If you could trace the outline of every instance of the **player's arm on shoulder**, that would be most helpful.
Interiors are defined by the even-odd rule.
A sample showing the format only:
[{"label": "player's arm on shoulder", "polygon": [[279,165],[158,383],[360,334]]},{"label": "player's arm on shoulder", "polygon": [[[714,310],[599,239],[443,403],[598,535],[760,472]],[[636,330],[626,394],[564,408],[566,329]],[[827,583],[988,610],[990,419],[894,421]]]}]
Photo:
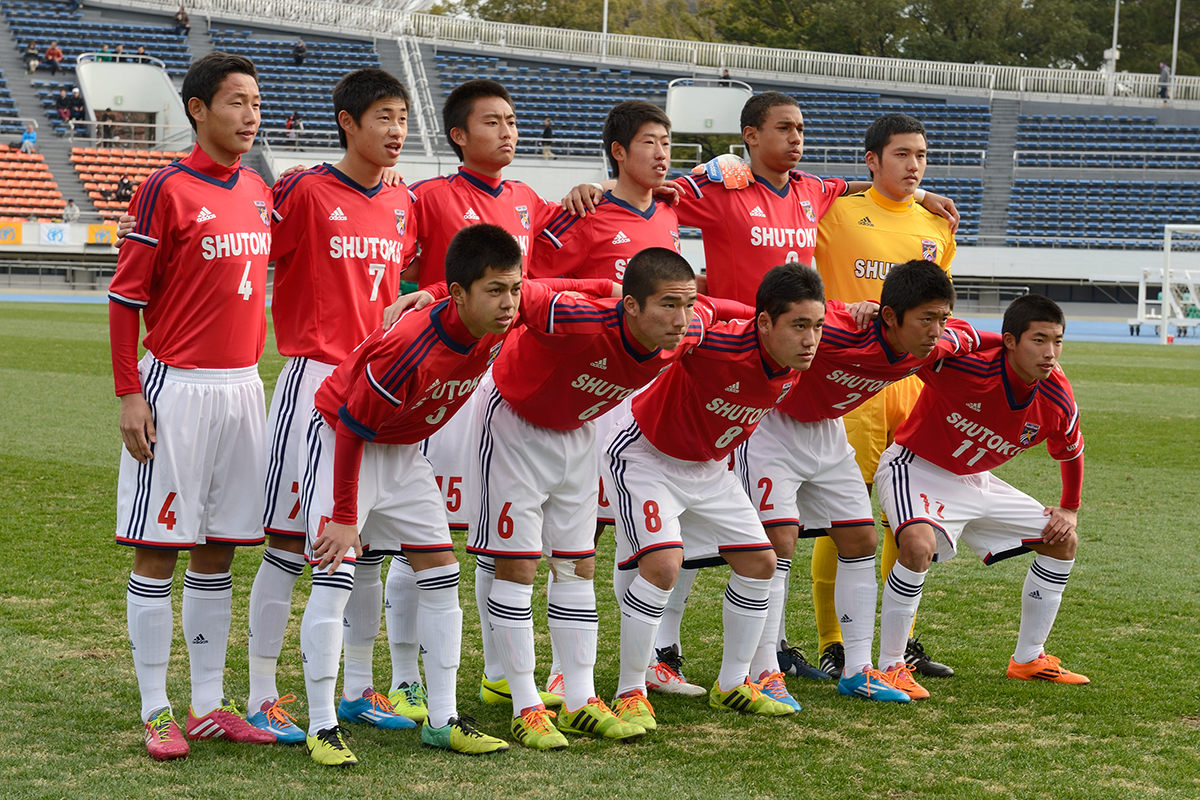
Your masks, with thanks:
[{"label": "player's arm on shoulder", "polygon": [[736,301],[713,297],[700,293],[698,293],[697,307],[705,307],[711,316],[710,321],[748,320],[755,318],[755,308]]},{"label": "player's arm on shoulder", "polygon": [[879,315],[880,304],[874,301],[864,300],[846,306],[845,309],[852,317],[856,326],[860,330],[864,329],[870,325]]},{"label": "player's arm on shoulder", "polygon": [[947,220],[952,236],[958,229],[961,217],[954,202],[951,198],[917,188],[914,198],[928,211]]},{"label": "player's arm on shoulder", "polygon": [[404,312],[410,308],[419,310],[448,295],[448,291],[435,295],[434,291],[444,290],[446,285],[443,282],[402,295],[393,303],[385,308],[382,323],[383,329],[389,329]]},{"label": "player's arm on shoulder", "polygon": [[581,184],[573,188],[561,201],[562,208],[572,214],[583,216],[595,211],[596,204],[600,201],[606,191],[610,190],[616,186],[616,181],[611,179],[602,182]]},{"label": "player's arm on shoulder", "polygon": [[692,175],[706,175],[711,182],[721,182],[727,189],[736,190],[744,189],[755,182],[751,167],[737,155],[730,153],[724,153],[713,158],[704,164],[698,165],[691,170]]}]

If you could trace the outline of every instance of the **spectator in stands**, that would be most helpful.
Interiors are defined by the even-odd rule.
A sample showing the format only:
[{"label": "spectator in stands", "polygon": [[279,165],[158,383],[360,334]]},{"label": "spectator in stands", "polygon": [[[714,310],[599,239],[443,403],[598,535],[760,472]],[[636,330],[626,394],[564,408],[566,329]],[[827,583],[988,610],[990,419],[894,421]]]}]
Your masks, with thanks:
[{"label": "spectator in stands", "polygon": [[293,111],[285,123],[286,135],[289,149],[297,149],[299,138],[299,134],[304,128],[301,115],[299,111]]},{"label": "spectator in stands", "polygon": [[107,108],[96,118],[99,124],[99,143],[101,147],[108,146],[112,143],[114,126],[111,124],[116,121],[116,116],[111,108]]},{"label": "spectator in stands", "polygon": [[96,60],[99,62],[110,62],[114,60],[114,58],[107,44],[106,44],[101,47],[96,56]]},{"label": "spectator in stands", "polygon": [[80,209],[78,205],[76,205],[73,199],[68,199],[67,204],[64,208],[62,216],[63,222],[71,223],[79,221],[80,216]]},{"label": "spectator in stands", "polygon": [[139,63],[148,63],[150,56],[147,54],[144,46],[139,46],[136,53],[136,61]]},{"label": "spectator in stands", "polygon": [[1159,95],[1165,106],[1169,97],[1169,91],[1172,81],[1172,77],[1170,67],[1164,62],[1160,62],[1159,83]]},{"label": "spectator in stands", "polygon": [[65,122],[70,119],[72,106],[71,99],[67,94],[66,89],[60,89],[60,95],[55,101],[56,110],[61,119]]},{"label": "spectator in stands", "polygon": [[123,44],[118,44],[114,50],[115,61],[120,62],[126,62],[131,60],[130,57],[124,54]]},{"label": "spectator in stands", "polygon": [[115,195],[115,199],[120,202],[128,202],[133,196],[135,185],[130,176],[126,174],[118,181]]},{"label": "spectator in stands", "polygon": [[61,66],[64,55],[62,50],[58,46],[57,41],[53,41],[47,49],[44,56],[44,61],[49,64],[52,77],[56,75]]},{"label": "spectator in stands", "polygon": [[38,48],[35,42],[30,42],[24,53],[24,58],[27,68],[27,74],[32,74],[36,71],[40,64]]},{"label": "spectator in stands", "polygon": [[730,76],[728,68],[723,69],[720,80],[718,82],[718,86],[728,87],[733,85]]},{"label": "spectator in stands", "polygon": [[190,32],[190,18],[182,4],[174,17],[175,26],[174,31],[177,36],[181,34],[187,36]]},{"label": "spectator in stands", "polygon": [[71,106],[71,119],[81,121],[85,119],[85,104],[78,87],[72,90],[72,96],[69,98]]},{"label": "spectator in stands", "polygon": [[20,151],[24,153],[32,153],[36,152],[37,134],[33,123],[28,123],[25,131],[22,135],[20,143]]},{"label": "spectator in stands", "polygon": [[295,43],[292,52],[295,66],[300,66],[302,65],[307,55],[307,46],[302,39],[298,39]]},{"label": "spectator in stands", "polygon": [[549,160],[555,158],[551,151],[553,135],[552,120],[545,117],[543,130],[539,142],[542,148],[543,156],[544,160]]}]

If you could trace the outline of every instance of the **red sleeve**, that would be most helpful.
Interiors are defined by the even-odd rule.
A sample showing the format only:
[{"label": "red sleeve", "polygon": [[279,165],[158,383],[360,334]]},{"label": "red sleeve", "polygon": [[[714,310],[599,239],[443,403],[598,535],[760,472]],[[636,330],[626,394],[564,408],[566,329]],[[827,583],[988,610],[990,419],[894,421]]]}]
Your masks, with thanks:
[{"label": "red sleeve", "polygon": [[715,314],[716,320],[722,321],[755,319],[755,309],[747,305],[736,301],[702,295],[703,299],[708,302]]},{"label": "red sleeve", "polygon": [[712,182],[704,175],[685,175],[675,181],[679,189],[679,204],[674,206],[680,225],[691,227],[704,227],[719,222],[724,215],[724,210],[727,203],[722,202],[727,191],[722,184]]},{"label": "red sleeve", "polygon": [[1075,510],[1079,508],[1081,503],[1084,469],[1084,456],[1082,455],[1072,460],[1060,462],[1060,468],[1062,484],[1062,491],[1060,502],[1060,508]]},{"label": "red sleeve", "polygon": [[304,173],[299,173],[280,180],[272,189],[273,215],[271,250],[271,260],[277,260],[287,255],[296,249],[306,227],[306,216],[300,206],[302,204],[301,191],[296,185]]},{"label": "red sleeve", "polygon": [[420,290],[428,292],[433,296],[435,301],[444,299],[450,296],[447,283],[444,280],[424,286]]},{"label": "red sleeve", "polygon": [[348,425],[339,422],[336,429],[336,445],[334,459],[333,482],[333,510],[331,520],[337,524],[357,525],[357,488],[363,450],[364,440],[351,431]]},{"label": "red sleeve", "polygon": [[545,230],[564,209],[559,202],[549,202],[535,194],[536,202],[532,203],[533,207],[533,219],[531,219],[530,232],[532,236],[536,237]]},{"label": "red sleeve", "polygon": [[536,282],[554,292],[575,292],[596,299],[608,298],[613,296],[614,281],[599,279],[576,279],[557,278],[540,280]]},{"label": "red sleeve", "polygon": [[137,364],[138,337],[140,330],[139,310],[110,300],[109,308],[110,346],[116,396],[138,393],[142,390]]},{"label": "red sleeve", "polygon": [[977,331],[980,339],[979,349],[994,348],[998,348],[1003,346],[1003,338],[1002,334],[988,331]]},{"label": "red sleeve", "polygon": [[960,356],[968,354],[980,348],[982,341],[979,334],[971,324],[960,318],[950,318],[946,328],[936,345],[931,357],[935,359],[946,357]]},{"label": "red sleeve", "polygon": [[[816,198],[818,202],[818,211],[816,215],[819,221],[829,209],[837,198],[845,194],[847,187],[846,181],[836,178],[822,179],[813,177],[823,185],[824,192],[820,193]],[[818,194],[814,191],[814,195]]]}]

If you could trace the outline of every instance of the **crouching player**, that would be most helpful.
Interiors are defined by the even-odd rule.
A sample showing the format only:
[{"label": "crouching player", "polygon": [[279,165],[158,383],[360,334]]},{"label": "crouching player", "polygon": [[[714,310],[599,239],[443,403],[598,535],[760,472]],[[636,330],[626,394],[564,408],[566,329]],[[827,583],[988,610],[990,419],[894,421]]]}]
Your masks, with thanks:
[{"label": "crouching player", "polygon": [[[1076,522],[1081,501],[1084,443],[1071,386],[1058,364],[1066,320],[1057,304],[1039,295],[1022,295],[1004,312],[1002,345],[920,370],[925,386],[911,416],[897,431],[895,442],[883,454],[875,481],[884,510],[892,521],[900,556],[887,579],[882,602],[879,668],[903,665],[907,638],[931,561],[955,556],[960,539],[989,564],[1030,551],[1035,553],[1022,589],[1022,613],[1016,649],[1006,671],[1010,678],[1085,685],[1090,680],[1066,669],[1043,649],[1058,611],[1077,548]],[[990,470],[1046,440],[1051,456],[1061,462],[1062,494],[1058,507],[1047,507],[991,474]],[[929,696],[914,680],[903,686],[914,699]]]}]

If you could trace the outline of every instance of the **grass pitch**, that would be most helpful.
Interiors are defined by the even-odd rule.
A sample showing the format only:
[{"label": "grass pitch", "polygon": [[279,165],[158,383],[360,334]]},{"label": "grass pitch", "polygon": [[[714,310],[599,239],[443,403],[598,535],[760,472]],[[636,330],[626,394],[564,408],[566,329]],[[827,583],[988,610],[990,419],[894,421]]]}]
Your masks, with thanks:
[{"label": "grass pitch", "polygon": [[[124,595],[133,553],[112,543],[119,438],[103,306],[0,304],[0,753],[0,797],[130,798],[424,797],[668,797],[1087,798],[1200,798],[1200,699],[1195,678],[1200,632],[1198,529],[1194,508],[1200,463],[1200,355],[1190,348],[1069,343],[1062,359],[1083,412],[1088,455],[1080,554],[1049,647],[1069,667],[1092,677],[1090,687],[1071,687],[1007,681],[1003,673],[1016,636],[1025,557],[985,567],[969,554],[932,568],[916,625],[931,654],[957,668],[954,679],[924,681],[934,697],[905,707],[880,707],[838,696],[832,682],[788,681],[805,710],[791,719],[750,719],[708,709],[705,699],[655,698],[661,731],[625,747],[576,738],[565,752],[542,754],[515,748],[497,756],[471,759],[422,748],[414,732],[388,734],[356,725],[351,744],[362,763],[352,771],[319,768],[300,749],[199,742],[187,760],[157,765],[145,755],[137,713],[138,699],[126,634]],[[696,684],[711,685],[719,668],[721,596],[726,570],[703,572],[683,624],[687,674]],[[465,624],[458,706],[488,732],[506,736],[508,714],[478,702],[479,648],[470,563],[464,562],[462,596]],[[234,614],[225,687],[241,706],[246,696],[246,605],[260,552],[241,550],[234,565]],[[602,622],[597,687],[610,694],[616,680],[618,617],[609,582],[613,542],[607,537],[599,555],[597,591]],[[1059,469],[1043,452],[1025,454],[999,473],[1046,503],[1057,501]],[[816,656],[803,543],[796,562],[789,613],[791,639]],[[280,667],[280,688],[300,695],[298,716],[305,721],[297,626],[307,588],[301,579]],[[178,620],[168,690],[179,715],[189,703],[186,652]],[[260,369],[269,391],[282,364],[270,341]],[[376,649],[377,686],[386,687],[391,672],[383,635]],[[536,629],[543,662],[550,652],[542,607]],[[175,581],[177,615],[182,580]]]}]

